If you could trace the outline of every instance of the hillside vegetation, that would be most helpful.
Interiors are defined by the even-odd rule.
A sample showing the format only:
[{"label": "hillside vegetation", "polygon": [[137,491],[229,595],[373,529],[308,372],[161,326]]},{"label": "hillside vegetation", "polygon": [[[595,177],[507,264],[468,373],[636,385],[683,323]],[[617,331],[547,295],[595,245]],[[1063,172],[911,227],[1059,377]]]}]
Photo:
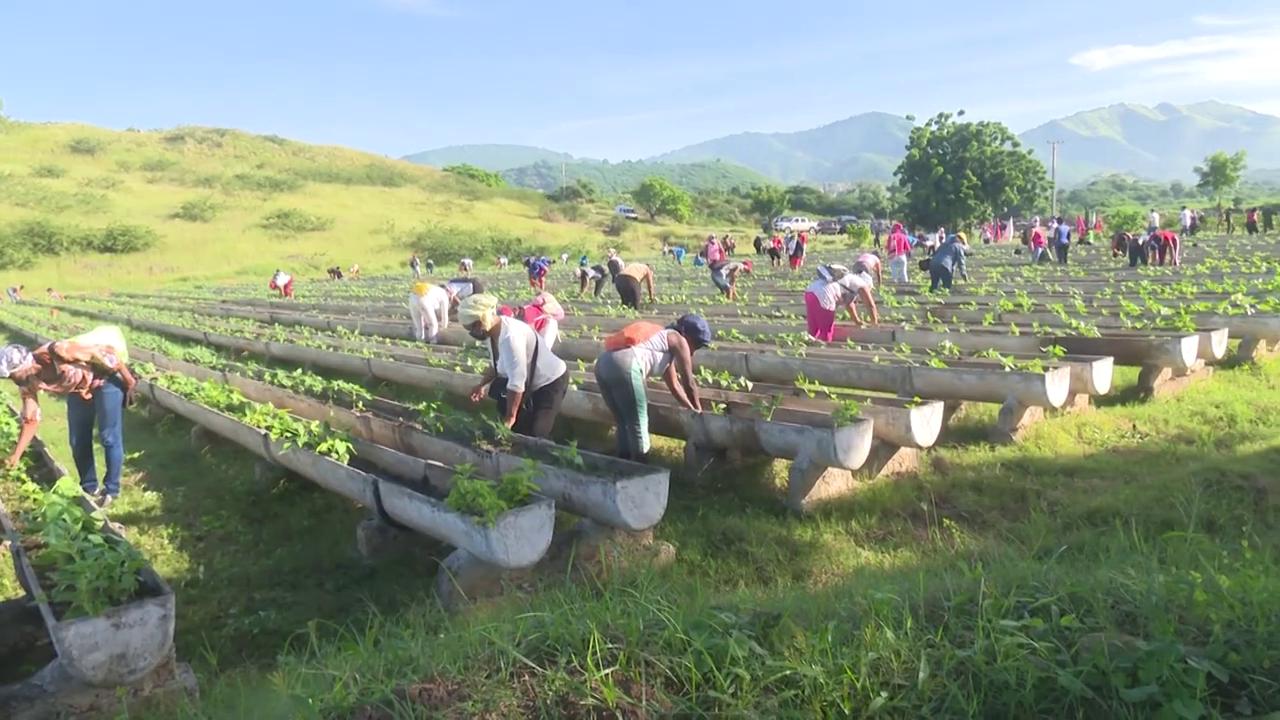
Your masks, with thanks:
[{"label": "hillside vegetation", "polygon": [[491,188],[429,168],[337,147],[324,147],[226,129],[185,127],[171,130],[117,132],[76,124],[30,124],[4,121],[0,128],[0,246],[24,255],[4,254],[0,284],[26,284],[29,293],[50,286],[65,290],[104,290],[263,276],[282,266],[302,276],[322,276],[325,267],[358,263],[368,271],[402,266],[413,249],[433,255],[443,263],[467,252],[482,261],[492,253],[568,249],[595,250],[605,244],[653,249],[662,236],[684,237],[706,232],[700,228],[631,223],[617,237],[604,237],[610,211],[605,207],[559,208],[537,192],[512,188]]},{"label": "hillside vegetation", "polygon": [[558,163],[540,162],[502,172],[502,176],[513,185],[549,192],[559,187],[563,179],[571,183],[579,179],[587,180],[607,195],[616,196],[632,191],[647,177],[661,177],[688,191],[728,190],[772,183],[770,179],[750,169],[728,162],[712,160],[693,163],[657,163],[635,162],[609,163],[601,162]]}]

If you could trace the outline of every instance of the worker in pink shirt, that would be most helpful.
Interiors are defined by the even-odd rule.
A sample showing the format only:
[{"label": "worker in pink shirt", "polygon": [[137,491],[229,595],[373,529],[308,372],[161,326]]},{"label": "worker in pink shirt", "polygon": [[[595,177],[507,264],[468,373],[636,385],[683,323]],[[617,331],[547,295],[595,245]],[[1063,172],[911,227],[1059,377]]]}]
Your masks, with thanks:
[{"label": "worker in pink shirt", "polygon": [[909,257],[911,253],[911,246],[910,241],[901,223],[894,223],[885,246],[892,280],[896,283],[909,283],[908,277]]}]

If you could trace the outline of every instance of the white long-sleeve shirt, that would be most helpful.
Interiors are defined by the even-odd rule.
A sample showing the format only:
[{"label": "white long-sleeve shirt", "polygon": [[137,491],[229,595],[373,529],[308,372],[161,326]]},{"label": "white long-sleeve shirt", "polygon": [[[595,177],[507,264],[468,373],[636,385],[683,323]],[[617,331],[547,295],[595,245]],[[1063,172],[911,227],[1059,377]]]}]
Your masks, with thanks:
[{"label": "white long-sleeve shirt", "polygon": [[409,306],[415,338],[419,340],[434,340],[440,332],[448,328],[448,313],[450,306],[449,294],[441,287],[432,285],[422,297],[410,292]]},{"label": "white long-sleeve shirt", "polygon": [[538,344],[538,336],[530,326],[522,321],[511,317],[500,317],[501,328],[497,344],[498,354],[494,359],[492,344],[489,344],[492,361],[498,375],[507,379],[507,391],[512,392],[533,392],[556,380],[567,371],[567,365],[543,344],[538,355],[536,371],[534,378],[529,378],[529,368]]}]

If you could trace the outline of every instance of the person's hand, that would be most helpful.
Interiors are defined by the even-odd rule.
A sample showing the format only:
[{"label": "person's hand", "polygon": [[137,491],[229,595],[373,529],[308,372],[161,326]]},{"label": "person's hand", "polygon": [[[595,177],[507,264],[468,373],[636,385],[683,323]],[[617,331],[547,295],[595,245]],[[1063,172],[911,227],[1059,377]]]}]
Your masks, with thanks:
[{"label": "person's hand", "polygon": [[137,394],[136,385],[131,386],[125,391],[124,398],[124,407],[133,407],[136,403],[136,398]]},{"label": "person's hand", "polygon": [[20,457],[15,455],[11,455],[6,458],[4,462],[4,468],[7,470],[17,467],[20,461]]},{"label": "person's hand", "polygon": [[470,398],[473,403],[479,403],[485,398],[485,385],[478,385],[471,391]]}]

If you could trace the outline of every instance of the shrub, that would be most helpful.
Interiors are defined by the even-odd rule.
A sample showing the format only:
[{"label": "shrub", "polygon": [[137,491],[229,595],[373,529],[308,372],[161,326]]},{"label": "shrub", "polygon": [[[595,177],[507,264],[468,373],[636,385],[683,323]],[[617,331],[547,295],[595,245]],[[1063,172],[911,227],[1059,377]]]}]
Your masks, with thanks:
[{"label": "shrub", "polygon": [[105,146],[105,143],[101,140],[94,138],[85,136],[81,136],[73,139],[68,143],[67,148],[72,154],[87,155],[91,156],[99,154]]},{"label": "shrub", "polygon": [[491,172],[470,164],[457,164],[443,168],[444,172],[473,181],[482,185],[495,188],[505,186],[506,182],[499,173]]},{"label": "shrub", "polygon": [[95,176],[97,177],[86,178],[81,181],[81,186],[98,190],[112,190],[117,188],[123,183],[120,179],[114,176],[107,175]]},{"label": "shrub", "polygon": [[371,162],[356,166],[326,165],[312,165],[304,167],[292,168],[287,171],[290,175],[299,179],[316,182],[347,185],[359,185],[381,187],[400,187],[411,184],[417,178],[408,171],[388,163]]},{"label": "shrub", "polygon": [[156,156],[142,161],[137,167],[144,172],[162,172],[173,168],[179,164],[175,159],[162,156]]},{"label": "shrub", "polygon": [[233,191],[237,190],[272,194],[296,191],[302,187],[303,182],[297,178],[270,174],[245,172],[236,174],[224,182],[224,188]]},{"label": "shrub", "polygon": [[864,247],[872,240],[872,234],[870,228],[859,223],[851,223],[846,226],[845,231],[850,241],[857,247]]},{"label": "shrub", "polygon": [[548,204],[541,208],[539,212],[540,219],[549,223],[557,223],[561,222],[565,219],[557,206],[553,204]]},{"label": "shrub", "polygon": [[191,222],[210,222],[217,216],[218,208],[211,198],[205,197],[191,199],[182,203],[179,207],[170,217]]},{"label": "shrub", "polygon": [[334,219],[312,214],[296,208],[283,208],[273,211],[265,216],[261,224],[263,228],[271,231],[289,233],[317,232],[327,230],[333,227]]},{"label": "shrub", "polygon": [[621,235],[629,228],[628,221],[623,217],[615,213],[611,216],[609,221],[604,229],[604,233],[612,237],[616,237]]},{"label": "shrub", "polygon": [[16,244],[27,249],[34,255],[49,255],[56,256],[83,248],[90,239],[90,235],[83,230],[74,226],[58,224],[43,218],[17,222],[8,229],[7,236]]},{"label": "shrub", "polygon": [[432,223],[418,227],[400,237],[404,247],[437,260],[454,260],[464,257],[480,258],[501,255],[516,257],[549,252],[547,246],[527,240],[518,236],[495,230],[479,231]]},{"label": "shrub", "polygon": [[54,164],[40,164],[32,168],[32,176],[42,178],[60,178],[65,176],[67,172],[64,167]]},{"label": "shrub", "polygon": [[113,223],[92,236],[90,243],[90,249],[104,253],[120,254],[136,252],[152,248],[159,240],[158,234],[150,228],[143,226],[120,223]]},{"label": "shrub", "polygon": [[1135,233],[1144,231],[1147,224],[1147,218],[1145,213],[1139,210],[1131,208],[1114,209],[1109,213],[1104,214],[1104,223],[1111,232],[1126,232]]}]

